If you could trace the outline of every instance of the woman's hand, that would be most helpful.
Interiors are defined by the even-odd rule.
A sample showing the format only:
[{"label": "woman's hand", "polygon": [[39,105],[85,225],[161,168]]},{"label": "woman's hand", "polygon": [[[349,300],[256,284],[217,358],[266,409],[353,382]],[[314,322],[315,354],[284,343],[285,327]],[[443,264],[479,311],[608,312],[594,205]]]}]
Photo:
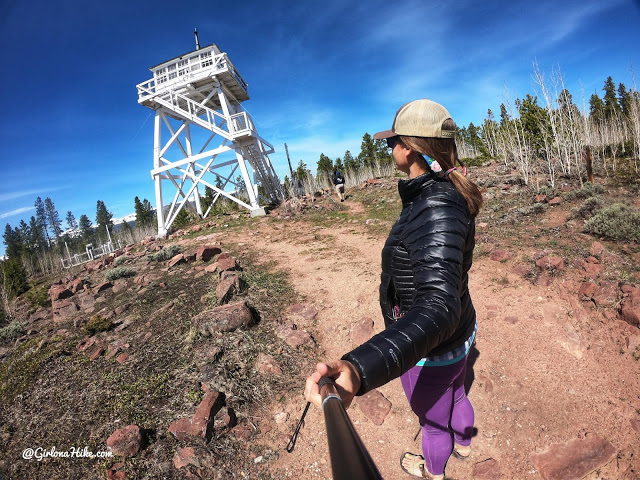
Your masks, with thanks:
[{"label": "woman's hand", "polygon": [[322,400],[319,390],[318,383],[323,375],[334,379],[338,393],[342,400],[344,407],[348,408],[359,389],[361,384],[359,374],[351,362],[340,360],[328,363],[318,363],[315,372],[306,379],[305,396],[308,401],[319,407],[321,406]]}]

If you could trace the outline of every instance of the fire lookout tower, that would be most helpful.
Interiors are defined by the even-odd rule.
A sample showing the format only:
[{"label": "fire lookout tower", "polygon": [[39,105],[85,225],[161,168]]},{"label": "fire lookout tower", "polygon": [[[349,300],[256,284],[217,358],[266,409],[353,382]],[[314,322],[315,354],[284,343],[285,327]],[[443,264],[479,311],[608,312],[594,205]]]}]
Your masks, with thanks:
[{"label": "fire lookout tower", "polygon": [[[224,53],[214,43],[200,49],[196,33],[196,49],[151,68],[153,78],[137,85],[138,103],[155,111],[154,136],[154,167],[151,173],[155,183],[156,208],[159,236],[165,235],[181,209],[190,203],[202,218],[208,215],[212,205],[222,197],[233,201],[250,211],[252,216],[264,215],[264,208],[260,206],[260,200],[277,203],[282,197],[282,188],[268,156],[274,152],[273,146],[260,137],[250,116],[241,106],[241,102],[249,99],[248,86]],[[202,208],[200,185],[211,188],[214,194],[212,203],[205,213]],[[168,210],[163,202],[163,183],[176,190]],[[196,127],[203,144],[196,148],[195,133],[192,142],[192,127]],[[239,185],[234,178],[238,169],[241,180]],[[167,137],[163,145],[162,133],[165,128]],[[248,200],[242,194],[243,182]],[[224,191],[227,186],[235,188],[231,192]],[[251,169],[251,176],[247,164]]]}]

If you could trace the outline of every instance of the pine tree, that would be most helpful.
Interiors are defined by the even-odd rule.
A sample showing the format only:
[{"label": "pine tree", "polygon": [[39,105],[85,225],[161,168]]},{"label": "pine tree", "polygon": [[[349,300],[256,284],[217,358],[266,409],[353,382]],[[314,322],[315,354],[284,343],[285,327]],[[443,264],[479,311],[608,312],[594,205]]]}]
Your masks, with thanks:
[{"label": "pine tree", "polygon": [[67,225],[69,230],[74,230],[78,228],[78,224],[71,210],[70,209],[67,213],[66,218]]},{"label": "pine tree", "polygon": [[58,213],[51,198],[47,197],[44,202],[47,221],[53,235],[57,240],[62,232],[61,225],[61,221]]},{"label": "pine tree", "polygon": [[393,157],[387,144],[386,139],[374,139],[373,144],[374,142],[374,154],[377,161],[382,164],[393,162]]},{"label": "pine tree", "polygon": [[317,175],[318,177],[324,174],[328,175],[332,175],[333,171],[333,161],[328,157],[321,152],[319,159],[317,163]]},{"label": "pine tree", "polygon": [[605,119],[610,120],[617,118],[622,112],[617,98],[615,85],[610,75],[605,82],[603,89],[604,93],[604,115]]},{"label": "pine tree", "polygon": [[21,237],[20,233],[18,229],[13,229],[9,223],[6,223],[5,231],[3,235],[4,243],[6,247],[5,251],[6,255],[9,259],[15,259],[19,258],[21,254],[23,249],[23,245],[21,241]]},{"label": "pine tree", "polygon": [[633,101],[633,97],[631,91],[628,91],[623,83],[619,83],[618,90],[618,98],[619,104],[621,111],[625,117],[629,118],[631,114]]},{"label": "pine tree", "polygon": [[[136,227],[145,228],[151,226],[153,222],[153,210],[151,205],[149,201],[145,199],[141,202],[137,195],[134,200],[134,206],[136,217]],[[201,200],[203,200],[203,205],[207,200],[210,202],[206,204],[207,209],[211,202],[211,198],[207,196],[209,195],[207,189],[211,191],[213,190],[206,186],[205,193],[205,197]]]},{"label": "pine tree", "polygon": [[538,105],[537,100],[537,96],[533,97],[528,93],[525,98],[519,103],[519,109],[520,119],[523,129],[525,137],[530,145],[539,153],[544,149],[544,142],[543,135],[548,135],[550,130],[550,123],[547,111]]},{"label": "pine tree", "polygon": [[301,160],[300,160],[297,168],[295,172],[296,177],[301,180],[304,180],[311,175],[311,171],[308,169],[306,164]]},{"label": "pine tree", "polygon": [[591,95],[589,102],[590,108],[589,117],[593,122],[597,123],[601,123],[604,119],[604,103],[600,97],[595,93]]},{"label": "pine tree", "polygon": [[30,235],[27,241],[28,248],[32,250],[45,249],[46,241],[44,235],[43,230],[37,219],[33,216],[31,216],[29,225],[29,229]]},{"label": "pine tree", "polygon": [[339,171],[342,172],[344,171],[344,166],[341,158],[339,157],[335,159],[334,164],[334,169]]},{"label": "pine tree", "polygon": [[40,196],[36,198],[35,204],[36,212],[36,217],[35,217],[41,232],[48,247],[49,244],[48,224],[45,205]]},{"label": "pine tree", "polygon": [[502,127],[506,127],[506,126],[511,119],[506,107],[503,103],[500,106],[500,126]]},{"label": "pine tree", "polygon": [[375,153],[376,151],[373,139],[369,133],[365,133],[362,140],[361,147],[361,151],[358,157],[361,164],[366,167],[370,167],[374,164],[376,157]]},{"label": "pine tree", "polygon": [[357,171],[360,166],[359,162],[354,158],[349,150],[347,150],[344,155],[344,159],[343,161],[345,171],[349,171],[353,172]]},{"label": "pine tree", "polygon": [[103,201],[98,200],[96,210],[96,220],[97,228],[99,232],[104,233],[105,227],[111,232],[113,227],[113,223],[112,220],[113,214],[108,211]]},{"label": "pine tree", "polygon": [[92,243],[93,232],[92,223],[88,216],[83,214],[79,219],[79,225],[80,235],[84,243]]}]

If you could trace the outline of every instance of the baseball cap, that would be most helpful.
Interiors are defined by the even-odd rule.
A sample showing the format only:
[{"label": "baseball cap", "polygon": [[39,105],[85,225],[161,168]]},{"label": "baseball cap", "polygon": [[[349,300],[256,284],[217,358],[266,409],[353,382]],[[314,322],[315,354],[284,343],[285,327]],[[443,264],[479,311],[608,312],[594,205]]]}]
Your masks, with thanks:
[{"label": "baseball cap", "polygon": [[455,132],[451,130],[442,130],[442,125],[444,121],[451,118],[451,116],[444,106],[428,99],[420,99],[408,103],[402,106],[397,112],[391,129],[374,134],[373,138],[378,139],[383,139],[399,135],[408,136],[438,138],[454,138]]}]

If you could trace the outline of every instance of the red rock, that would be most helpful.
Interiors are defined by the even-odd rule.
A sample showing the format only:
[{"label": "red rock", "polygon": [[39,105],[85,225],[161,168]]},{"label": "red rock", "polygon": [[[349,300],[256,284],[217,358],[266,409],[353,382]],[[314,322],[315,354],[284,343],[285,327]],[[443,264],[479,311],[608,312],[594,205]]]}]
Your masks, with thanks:
[{"label": "red rock", "polygon": [[125,471],[117,470],[116,470],[112,468],[107,470],[107,480],[124,480],[127,478],[126,473]]},{"label": "red rock", "polygon": [[213,246],[201,246],[196,252],[196,260],[200,261],[207,262],[216,255],[221,254],[221,249],[217,247]]},{"label": "red rock", "polygon": [[73,301],[69,300],[63,300],[61,301],[57,301],[53,303],[53,310],[54,322],[55,322],[73,317],[79,309],[77,305]]},{"label": "red rock", "polygon": [[222,272],[228,270],[235,270],[239,268],[239,266],[236,261],[236,259],[232,257],[227,254],[223,253],[218,256],[217,263],[217,271]]},{"label": "red rock", "polygon": [[114,311],[116,315],[120,315],[129,309],[129,308],[131,304],[129,303],[118,306],[114,310]]},{"label": "red rock", "polygon": [[376,425],[381,425],[391,409],[392,404],[379,391],[375,389],[357,398],[357,404],[361,411]]},{"label": "red rock", "polygon": [[51,310],[47,308],[43,307],[40,307],[33,313],[29,316],[29,322],[33,322],[41,320],[48,318],[51,314]]},{"label": "red rock", "polygon": [[87,291],[82,292],[77,294],[76,299],[78,303],[80,308],[84,310],[91,309],[94,305],[96,300],[94,294]]},{"label": "red rock", "polygon": [[295,348],[300,346],[309,345],[313,345],[314,342],[310,334],[303,330],[294,328],[294,326],[289,324],[290,325],[282,325],[276,328],[275,334],[284,341],[290,346]]},{"label": "red rock", "polygon": [[557,205],[563,203],[563,198],[558,196],[548,201],[548,203],[550,206]]},{"label": "red rock", "polygon": [[622,304],[621,313],[622,319],[631,325],[634,326],[640,327],[640,288],[633,288],[632,290],[628,290]]},{"label": "red rock", "polygon": [[233,296],[240,291],[240,281],[238,277],[228,276],[221,280],[216,287],[216,296],[220,304],[227,303]]},{"label": "red rock", "polygon": [[98,293],[103,291],[107,289],[112,287],[113,285],[111,282],[107,281],[101,283],[94,288],[94,293]]},{"label": "red rock", "polygon": [[181,253],[176,255],[169,260],[167,265],[170,268],[180,264],[186,263],[186,258],[185,260],[184,254]]},{"label": "red rock", "polygon": [[256,369],[258,372],[275,375],[282,375],[282,370],[276,361],[269,355],[261,352],[258,356],[256,363]]},{"label": "red rock", "polygon": [[190,465],[199,466],[193,447],[187,447],[183,448],[178,448],[173,458],[174,465],[176,469],[180,469],[186,466]]},{"label": "red rock", "polygon": [[635,431],[640,433],[640,420],[635,419],[631,419],[630,421],[632,427]]},{"label": "red rock", "polygon": [[598,287],[594,282],[588,281],[589,282],[584,282],[581,286],[579,290],[578,295],[580,299],[586,301],[591,300]]},{"label": "red rock", "polygon": [[592,256],[598,257],[602,254],[605,249],[604,245],[600,242],[596,241],[592,243],[590,248],[590,252]]},{"label": "red rock", "polygon": [[213,421],[215,414],[224,406],[224,394],[211,389],[205,396],[194,414],[191,418],[183,418],[172,423],[169,428],[169,432],[173,434],[178,440],[185,440],[191,437],[201,437],[206,439],[210,439],[213,432]]},{"label": "red rock", "polygon": [[193,233],[198,232],[202,230],[202,227],[199,225],[194,225],[188,230]]},{"label": "red rock", "polygon": [[586,263],[597,264],[599,263],[599,261],[596,257],[590,256],[585,259]]},{"label": "red rock", "polygon": [[74,293],[69,289],[62,285],[52,285],[49,291],[49,295],[52,302],[72,297]]},{"label": "red rock", "polygon": [[530,266],[521,264],[513,267],[511,271],[512,271],[512,273],[516,274],[522,277],[526,277],[530,275],[531,275],[532,271]]},{"label": "red rock", "polygon": [[532,455],[532,462],[545,480],[579,480],[598,468],[610,462],[616,455],[617,451],[609,442],[594,434],[587,434],[584,439],[573,439],[562,445],[550,445],[546,452],[536,455]]},{"label": "red rock", "polygon": [[105,351],[103,347],[101,346],[97,346],[92,352],[90,356],[90,360],[93,361],[97,360],[104,352]]},{"label": "red rock", "polygon": [[492,458],[474,464],[473,469],[473,474],[472,478],[475,480],[492,480],[501,478],[501,473],[499,465],[497,461]]},{"label": "red rock", "polygon": [[594,293],[592,298],[595,303],[597,307],[604,307],[613,306],[617,302],[618,296],[618,284],[614,282],[601,282],[601,283]]},{"label": "red rock", "polygon": [[311,320],[317,317],[318,311],[315,307],[311,305],[299,304],[294,304],[289,306],[285,311],[290,314],[297,315],[307,320]]},{"label": "red rock", "polygon": [[587,278],[596,279],[604,270],[604,265],[600,264],[586,263],[583,266]]},{"label": "red rock", "polygon": [[129,354],[125,353],[123,353],[116,357],[116,361],[119,363],[124,363],[129,356]]},{"label": "red rock", "polygon": [[194,263],[196,260],[196,252],[194,251],[189,251],[184,253],[184,257],[187,263]]},{"label": "red rock", "polygon": [[564,262],[561,257],[553,256],[544,256],[536,261],[536,266],[541,270],[562,270],[564,267]]},{"label": "red rock", "polygon": [[490,259],[494,261],[503,262],[513,257],[513,254],[505,250],[501,249],[496,249],[492,250],[490,255]]},{"label": "red rock", "polygon": [[78,278],[75,278],[68,286],[68,287],[74,294],[84,289],[84,286],[88,284],[86,280]]},{"label": "red rock", "polygon": [[192,322],[200,332],[206,335],[216,332],[225,332],[234,331],[239,328],[246,328],[252,326],[255,320],[253,312],[244,301],[227,304],[202,312],[191,319]]},{"label": "red rock", "polygon": [[356,325],[351,328],[350,334],[350,338],[355,345],[360,345],[364,343],[371,338],[374,334],[374,321],[369,318],[362,318]]},{"label": "red rock", "polygon": [[223,408],[217,412],[214,417],[214,426],[215,430],[222,430],[232,428],[237,424],[237,419],[234,410],[230,408]]},{"label": "red rock", "polygon": [[515,324],[519,321],[518,317],[514,316],[509,316],[504,318],[504,321],[511,324]]},{"label": "red rock", "polygon": [[136,425],[130,425],[128,426],[117,430],[107,439],[106,443],[107,445],[115,455],[126,456],[133,456],[139,451],[142,446],[142,436],[139,427]]},{"label": "red rock", "polygon": [[538,203],[545,203],[549,200],[548,199],[547,195],[541,194],[535,196],[535,202]]},{"label": "red rock", "polygon": [[[119,279],[114,282],[114,284],[112,288],[113,293],[119,293],[126,290],[128,286],[128,283],[126,279]],[[135,283],[135,278],[134,281]]]}]

